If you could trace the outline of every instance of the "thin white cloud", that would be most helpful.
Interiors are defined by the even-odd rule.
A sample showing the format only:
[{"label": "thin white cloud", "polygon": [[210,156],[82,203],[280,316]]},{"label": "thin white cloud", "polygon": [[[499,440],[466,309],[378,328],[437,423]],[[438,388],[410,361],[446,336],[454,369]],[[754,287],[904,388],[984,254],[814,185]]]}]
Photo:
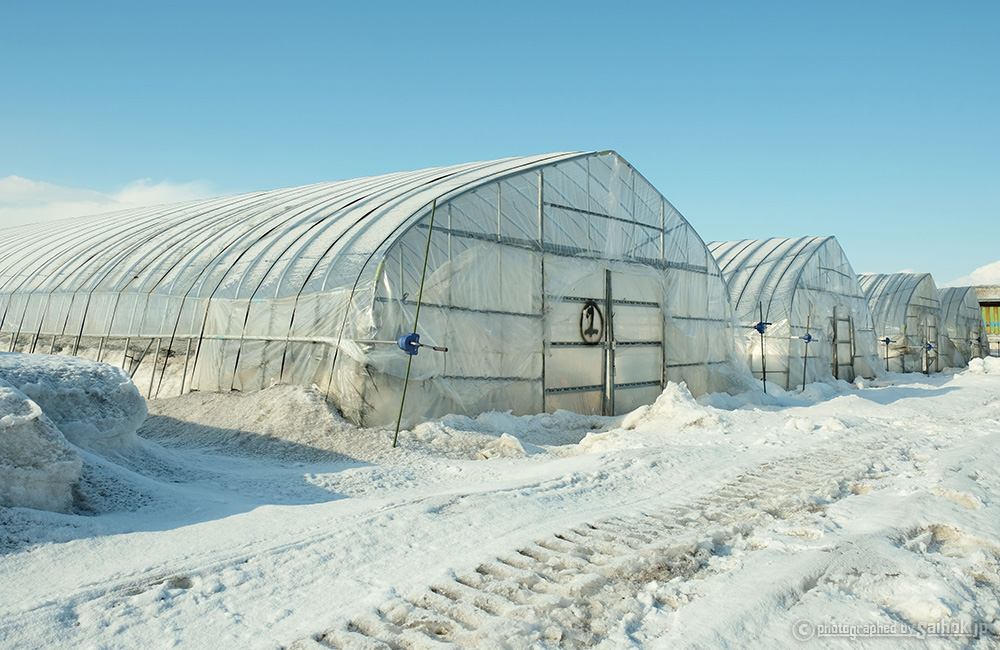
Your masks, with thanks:
[{"label": "thin white cloud", "polygon": [[989,285],[1000,285],[1000,260],[978,268],[968,275],[943,284],[942,286],[966,286]]},{"label": "thin white cloud", "polygon": [[24,225],[138,207],[173,203],[209,197],[215,195],[210,186],[205,182],[175,183],[164,181],[156,183],[147,178],[131,182],[118,191],[108,194],[86,189],[66,187],[16,176],[0,177],[0,228]]}]

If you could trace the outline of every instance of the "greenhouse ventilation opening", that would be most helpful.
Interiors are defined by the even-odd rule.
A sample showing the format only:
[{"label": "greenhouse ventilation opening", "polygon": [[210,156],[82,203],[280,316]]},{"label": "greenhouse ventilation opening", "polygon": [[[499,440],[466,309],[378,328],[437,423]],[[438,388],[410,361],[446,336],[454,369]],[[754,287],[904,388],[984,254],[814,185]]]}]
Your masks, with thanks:
[{"label": "greenhouse ventilation opening", "polygon": [[941,346],[941,309],[938,291],[931,275],[924,273],[897,273],[893,274],[860,274],[859,279],[874,317],[881,356],[887,370],[898,372],[930,372],[940,370],[939,353]]},{"label": "greenhouse ventilation opening", "polygon": [[943,364],[952,367],[965,367],[972,358],[989,356],[989,345],[981,308],[974,287],[950,287],[939,289],[939,294],[942,310],[942,324],[944,336],[941,337],[941,356]]},{"label": "greenhouse ventilation opening", "polygon": [[[512,158],[134,210],[8,230],[0,247],[0,344],[13,351],[76,354],[123,365],[147,396],[169,396],[191,391],[257,390],[279,382],[319,387],[354,422],[371,426],[395,422],[408,355],[391,343],[411,329],[425,251],[429,249],[420,325],[421,342],[448,348],[448,352],[422,351],[412,365],[404,424],[448,413],[472,414],[495,409],[524,414],[567,409],[583,413],[621,413],[655,400],[667,380],[686,381],[694,394],[725,389],[734,369],[731,312],[726,288],[715,261],[691,225],[616,152],[586,152]],[[428,222],[435,199],[437,213],[428,248]]]},{"label": "greenhouse ventilation opening", "polygon": [[713,242],[708,244],[728,283],[738,325],[743,329],[747,359],[755,377],[761,378],[766,367],[767,379],[787,390],[830,377],[853,381],[856,376],[873,377],[877,360],[873,317],[849,261],[835,238],[828,236]]}]

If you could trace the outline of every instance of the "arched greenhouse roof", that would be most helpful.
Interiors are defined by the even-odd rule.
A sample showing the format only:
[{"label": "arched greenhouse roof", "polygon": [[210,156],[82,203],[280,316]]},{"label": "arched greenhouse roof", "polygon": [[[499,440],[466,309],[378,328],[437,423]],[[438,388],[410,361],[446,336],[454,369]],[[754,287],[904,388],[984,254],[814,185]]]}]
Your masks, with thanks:
[{"label": "arched greenhouse roof", "polygon": [[98,215],[6,230],[0,246],[0,294],[93,292],[183,295],[208,298],[220,291],[232,298],[284,298],[327,288],[332,274],[337,276],[335,284],[343,284],[344,274],[357,273],[373,252],[417,214],[427,211],[433,199],[445,198],[508,175],[589,154],[585,153],[558,153],[466,164],[269,191]]},{"label": "arched greenhouse roof", "polygon": [[824,248],[828,248],[844,268],[844,273],[853,274],[842,250],[833,236],[816,237],[778,238],[721,242],[711,242],[707,244],[729,286],[737,321],[742,322],[756,322],[759,318],[762,305],[765,322],[786,317],[794,291],[808,266]]},{"label": "arched greenhouse roof", "polygon": [[907,322],[908,311],[915,308],[934,314],[940,319],[940,304],[937,290],[931,275],[926,273],[896,273],[892,274],[862,274],[857,277],[868,300],[870,308],[875,319],[877,333],[880,337],[894,331],[900,331]]},{"label": "arched greenhouse roof", "polygon": [[959,326],[965,326],[969,324],[975,325],[977,321],[981,321],[982,313],[974,287],[947,287],[939,289],[942,313],[942,323],[952,337],[959,333]]}]

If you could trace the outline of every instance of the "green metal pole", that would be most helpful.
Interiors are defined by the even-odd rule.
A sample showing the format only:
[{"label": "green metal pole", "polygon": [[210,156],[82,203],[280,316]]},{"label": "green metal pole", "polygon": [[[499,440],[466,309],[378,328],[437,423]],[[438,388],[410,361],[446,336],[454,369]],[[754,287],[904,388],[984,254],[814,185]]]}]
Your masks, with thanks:
[{"label": "green metal pole", "polygon": [[[431,212],[422,271],[413,328],[412,332],[417,333],[417,327],[427,266],[430,245],[436,207],[436,199],[433,200]],[[403,389],[401,397],[400,406],[393,442],[393,448],[397,447],[397,443],[404,406],[406,393],[411,366],[414,355],[409,355],[404,381]]]},{"label": "green metal pole", "polygon": [[[762,384],[764,393],[766,394],[766,362],[765,347],[763,326],[761,326],[760,336],[761,342],[761,355],[762,377]],[[763,323],[763,319],[762,302],[759,303],[760,313],[760,323]]]},{"label": "green metal pole", "polygon": [[804,391],[806,384],[806,376],[808,355],[809,335],[811,317],[811,313],[807,317],[807,323],[805,345],[805,352],[803,362],[803,371],[802,390]]}]

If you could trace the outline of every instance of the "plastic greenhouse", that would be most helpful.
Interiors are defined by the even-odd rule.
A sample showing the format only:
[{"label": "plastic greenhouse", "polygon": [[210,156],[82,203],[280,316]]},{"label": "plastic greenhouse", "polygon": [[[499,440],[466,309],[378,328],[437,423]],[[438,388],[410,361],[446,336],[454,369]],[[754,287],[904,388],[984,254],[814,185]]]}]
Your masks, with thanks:
[{"label": "plastic greenhouse", "polygon": [[942,308],[942,325],[945,336],[941,336],[941,364],[952,367],[965,367],[973,357],[989,356],[989,347],[981,310],[975,290],[971,287],[951,287],[938,290]]},{"label": "plastic greenhouse", "polygon": [[897,273],[893,274],[860,274],[859,280],[867,298],[874,317],[882,362],[887,369],[896,372],[928,372],[940,370],[939,363],[941,311],[938,291],[931,275],[922,273]]},{"label": "plastic greenhouse", "polygon": [[[733,364],[731,307],[719,268],[696,232],[650,183],[613,151],[511,158],[148,208],[8,230],[0,246],[0,344],[9,350],[84,355],[124,366],[147,395],[164,397],[190,391],[257,390],[278,382],[318,386],[353,421],[371,426],[395,422],[409,356],[401,347],[415,351],[406,400],[406,423],[447,413],[473,414],[496,408],[521,414],[566,409],[586,413],[621,413],[654,400],[667,380],[686,381],[694,394],[724,389]],[[427,250],[426,271],[417,331],[423,344],[449,348],[446,353],[395,343],[399,336],[412,332]]]},{"label": "plastic greenhouse", "polygon": [[873,319],[866,300],[844,251],[833,236],[784,239],[778,238],[709,243],[709,247],[728,283],[738,325],[743,328],[745,349],[750,367],[757,378],[764,377],[787,390],[830,377],[851,381],[857,376],[873,377],[877,360]]}]

